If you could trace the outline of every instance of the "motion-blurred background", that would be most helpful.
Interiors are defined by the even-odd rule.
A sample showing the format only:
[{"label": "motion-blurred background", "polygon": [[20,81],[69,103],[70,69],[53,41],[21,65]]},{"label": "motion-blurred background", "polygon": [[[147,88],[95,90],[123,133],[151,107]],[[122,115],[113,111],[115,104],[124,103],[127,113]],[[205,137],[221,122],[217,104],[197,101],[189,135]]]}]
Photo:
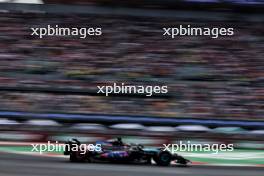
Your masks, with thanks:
[{"label": "motion-blurred background", "polygon": [[[263,18],[263,3],[254,1],[248,4],[243,1],[234,4],[228,1],[224,3],[210,2],[204,4],[199,2],[168,1],[151,6],[145,1],[131,4],[127,1],[117,8],[115,0],[108,6],[102,1],[89,1],[89,6],[69,5],[33,5],[0,3],[0,142],[0,151],[30,151],[28,144],[34,142],[58,141],[62,142],[72,137],[78,138],[85,143],[120,136],[125,137],[124,141],[144,144],[148,146],[160,146],[165,143],[176,143],[180,140],[196,143],[233,143],[236,149],[234,152],[217,156],[198,153],[183,153],[188,157],[198,162],[253,164],[258,165],[264,164],[263,158],[264,110],[264,58]],[[79,39],[68,37],[48,37],[41,39],[30,35],[30,27],[56,25],[68,27],[103,27],[103,36],[85,39]],[[221,37],[214,39],[207,37],[181,37],[173,39],[165,38],[162,34],[162,27],[173,27],[181,24],[204,27],[234,27],[235,35],[231,37]],[[169,92],[165,95],[147,97],[140,95],[118,95],[107,97],[97,94],[97,85],[106,85],[114,82],[138,85],[167,85]],[[66,3],[63,1],[52,1],[52,3]],[[160,8],[170,9],[161,11]],[[174,6],[178,10],[171,10]]]}]

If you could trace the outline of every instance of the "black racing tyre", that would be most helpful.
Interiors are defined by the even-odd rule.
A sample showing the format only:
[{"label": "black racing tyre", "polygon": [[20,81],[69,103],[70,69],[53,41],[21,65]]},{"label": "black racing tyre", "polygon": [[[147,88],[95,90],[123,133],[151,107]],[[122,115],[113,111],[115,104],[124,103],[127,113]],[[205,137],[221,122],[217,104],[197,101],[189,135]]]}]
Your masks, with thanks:
[{"label": "black racing tyre", "polygon": [[70,156],[70,161],[73,162],[77,162],[77,161],[76,157],[74,153],[71,153]]},{"label": "black racing tyre", "polygon": [[85,162],[86,158],[84,154],[80,154],[79,152],[72,152],[70,155],[70,161],[73,162]]},{"label": "black racing tyre", "polygon": [[157,165],[164,166],[168,166],[170,165],[172,156],[170,152],[165,151],[161,151],[158,155],[158,156],[154,158],[154,162],[155,161]]}]

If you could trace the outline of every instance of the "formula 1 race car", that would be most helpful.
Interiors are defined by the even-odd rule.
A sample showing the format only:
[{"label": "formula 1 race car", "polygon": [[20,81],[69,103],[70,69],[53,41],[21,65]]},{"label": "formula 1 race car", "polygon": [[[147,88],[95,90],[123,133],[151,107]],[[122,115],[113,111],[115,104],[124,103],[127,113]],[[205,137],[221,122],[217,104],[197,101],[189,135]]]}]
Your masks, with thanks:
[{"label": "formula 1 race car", "polygon": [[153,159],[157,165],[164,166],[169,166],[171,163],[173,161],[178,164],[185,166],[192,162],[187,159],[177,154],[173,154],[170,152],[163,149],[165,148],[146,148],[142,145],[138,144],[127,144],[123,143],[121,138],[118,138],[114,140],[102,141],[97,141],[94,145],[93,143],[94,148],[92,150],[85,148],[85,153],[83,149],[85,145],[81,144],[77,139],[72,139],[65,143],[65,148],[64,155],[70,155],[70,162],[105,162],[118,163],[151,164]]}]

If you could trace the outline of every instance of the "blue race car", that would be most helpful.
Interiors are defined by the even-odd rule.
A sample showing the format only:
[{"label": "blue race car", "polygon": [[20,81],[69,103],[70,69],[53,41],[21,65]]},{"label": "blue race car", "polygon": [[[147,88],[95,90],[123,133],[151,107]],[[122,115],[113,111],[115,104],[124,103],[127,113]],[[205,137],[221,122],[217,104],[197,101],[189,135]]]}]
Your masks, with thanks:
[{"label": "blue race car", "polygon": [[121,138],[117,138],[117,139],[105,141],[99,141],[94,144],[96,148],[92,150],[85,148],[85,152],[83,149],[85,145],[81,144],[77,139],[72,139],[65,143],[65,148],[64,155],[70,155],[70,162],[106,162],[117,163],[152,164],[152,159],[157,165],[164,166],[169,166],[172,161],[185,166],[191,163],[189,160],[177,154],[173,154],[170,152],[163,149],[165,148],[146,148],[142,145],[136,144],[124,144]]}]

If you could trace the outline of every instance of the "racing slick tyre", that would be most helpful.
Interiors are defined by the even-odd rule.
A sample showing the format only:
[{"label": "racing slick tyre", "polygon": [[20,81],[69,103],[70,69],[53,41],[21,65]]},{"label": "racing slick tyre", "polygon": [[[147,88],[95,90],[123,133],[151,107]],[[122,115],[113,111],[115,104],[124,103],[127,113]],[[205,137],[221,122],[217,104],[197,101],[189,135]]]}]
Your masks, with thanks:
[{"label": "racing slick tyre", "polygon": [[166,151],[163,151],[159,153],[157,157],[154,158],[154,162],[155,161],[157,165],[164,166],[169,166],[171,162],[171,157],[172,159],[171,153],[170,153]]},{"label": "racing slick tyre", "polygon": [[86,159],[85,155],[78,152],[72,152],[70,155],[70,161],[73,162],[85,162],[86,160]]}]

